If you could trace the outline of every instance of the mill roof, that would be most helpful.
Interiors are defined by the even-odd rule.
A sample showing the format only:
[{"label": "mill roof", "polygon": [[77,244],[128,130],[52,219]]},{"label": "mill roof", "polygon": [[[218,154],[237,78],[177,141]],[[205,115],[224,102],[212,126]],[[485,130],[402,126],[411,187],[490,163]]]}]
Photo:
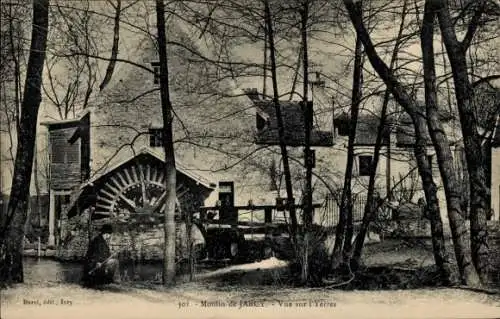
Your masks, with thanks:
[{"label": "mill roof", "polygon": [[[246,90],[247,95],[252,101],[256,109],[257,116],[266,123],[262,128],[257,127],[256,144],[266,144],[275,145],[279,143],[278,117],[277,117],[275,104],[272,100],[260,98],[259,94],[254,90]],[[305,144],[305,121],[304,110],[302,101],[279,101],[280,110],[284,128],[284,137],[287,145],[292,146],[301,146]],[[315,124],[313,116],[311,131],[311,146],[333,146],[333,133],[318,129]],[[312,108],[313,105],[311,101],[308,107]]]}]

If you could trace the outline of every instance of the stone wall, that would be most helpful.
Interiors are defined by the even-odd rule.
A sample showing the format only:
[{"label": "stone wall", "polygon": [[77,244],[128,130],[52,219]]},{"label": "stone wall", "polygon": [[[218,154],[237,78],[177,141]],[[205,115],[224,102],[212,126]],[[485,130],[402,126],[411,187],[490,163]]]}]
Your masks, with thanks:
[{"label": "stone wall", "polygon": [[[67,216],[62,216],[61,220],[60,237],[59,243],[57,246],[56,254],[57,258],[64,260],[80,260],[85,256],[89,242],[89,226],[88,219],[89,217],[87,212],[85,212],[81,215],[70,219],[64,218]],[[91,227],[92,234],[95,234],[95,227]]]},{"label": "stone wall", "polygon": [[[135,227],[135,229],[129,229],[128,225],[115,225],[113,234],[110,241],[110,249],[112,253],[117,253],[118,258],[122,261],[159,261],[163,259],[163,245],[164,239],[163,224],[158,224],[145,227]],[[88,216],[85,213],[80,216],[76,216],[69,220],[63,221],[61,242],[57,249],[57,258],[63,260],[80,260],[84,258],[88,247],[89,239],[89,226],[86,221]],[[176,223],[177,228],[176,260],[188,257],[188,241],[186,223]],[[200,229],[193,224],[191,235],[193,246],[197,246],[204,245],[205,241]],[[92,238],[97,235],[101,226],[108,221],[103,220],[91,224]]]}]

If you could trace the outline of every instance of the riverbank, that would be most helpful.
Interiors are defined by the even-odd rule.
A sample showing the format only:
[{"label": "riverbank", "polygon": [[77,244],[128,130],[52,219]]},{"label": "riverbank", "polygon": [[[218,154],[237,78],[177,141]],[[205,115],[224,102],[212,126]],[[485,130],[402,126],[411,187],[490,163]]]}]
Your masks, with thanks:
[{"label": "riverbank", "polygon": [[257,316],[261,318],[301,318],[313,316],[320,318],[494,318],[500,317],[500,295],[481,293],[460,289],[432,288],[433,260],[431,243],[427,240],[385,240],[378,244],[366,245],[364,254],[365,271],[351,281],[320,288],[295,288],[292,282],[287,262],[273,257],[254,263],[214,267],[198,268],[193,282],[187,282],[188,278],[181,277],[175,288],[166,289],[161,286],[161,264],[143,264],[136,270],[140,280],[122,280],[121,285],[112,285],[102,290],[83,289],[78,284],[81,273],[81,264],[74,262],[60,262],[53,259],[30,258],[25,260],[25,284],[15,286],[2,291],[2,318],[90,318],[94,317],[101,318],[244,318]]}]

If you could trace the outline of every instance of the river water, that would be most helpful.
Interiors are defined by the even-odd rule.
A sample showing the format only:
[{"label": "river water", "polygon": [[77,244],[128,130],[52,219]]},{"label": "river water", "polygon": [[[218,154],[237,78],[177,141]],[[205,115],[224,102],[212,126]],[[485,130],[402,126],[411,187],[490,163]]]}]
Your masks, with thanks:
[{"label": "river water", "polygon": [[[48,258],[25,257],[23,261],[25,282],[34,283],[79,283],[82,275],[83,267],[83,263],[71,262],[63,262]],[[153,281],[151,282],[161,281],[162,263],[151,263],[149,264],[127,265],[121,265],[121,275],[124,280]]]},{"label": "river water", "polygon": [[[82,275],[83,264],[76,262],[63,262],[49,258],[24,257],[24,277],[26,283],[42,284],[47,283],[79,283]],[[162,266],[161,262],[152,263],[120,264],[120,270],[122,281],[136,281],[156,283],[161,283]],[[396,253],[387,251],[383,252],[373,246],[367,246],[365,257],[369,256],[366,261],[367,263],[371,259],[379,262],[383,260],[387,263],[398,261],[399,262],[409,257],[416,258],[419,262],[426,258],[429,264],[433,263],[431,243],[427,240],[427,248],[425,253],[407,252],[407,255],[401,253],[406,250],[412,250],[407,247]],[[492,284],[500,289],[500,236],[491,238],[489,242],[490,250],[490,261],[492,265]],[[197,264],[195,272],[199,274],[223,266],[215,264],[211,265],[205,264]],[[383,241],[386,245],[390,240]],[[399,260],[393,260],[395,255]],[[447,247],[452,247],[451,242]]]}]

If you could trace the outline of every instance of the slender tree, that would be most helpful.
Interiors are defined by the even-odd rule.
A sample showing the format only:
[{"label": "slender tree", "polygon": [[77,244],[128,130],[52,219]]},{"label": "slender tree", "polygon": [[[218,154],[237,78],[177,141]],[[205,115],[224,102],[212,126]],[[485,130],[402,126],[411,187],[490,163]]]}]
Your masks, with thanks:
[{"label": "slender tree", "polygon": [[486,221],[487,209],[487,200],[489,196],[490,190],[486,183],[485,155],[481,143],[482,139],[478,129],[478,122],[473,103],[474,92],[469,77],[466,54],[479,27],[480,20],[485,10],[487,1],[483,0],[476,2],[473,16],[468,26],[467,31],[462,41],[458,41],[451,17],[447,1],[441,0],[436,0],[431,2],[435,5],[442,38],[446,48],[455,86],[455,93],[464,142],[467,165],[470,181],[470,196],[471,200],[470,219],[470,228],[472,260],[477,271],[483,282],[487,281],[489,264],[488,257],[488,237]]},{"label": "slender tree", "polygon": [[170,97],[167,49],[166,27],[165,20],[165,6],[163,0],[156,0],[156,11],[158,38],[158,45],[160,64],[160,91],[163,126],[163,139],[165,155],[165,164],[164,168],[166,179],[166,202],[164,216],[164,255],[163,284],[168,287],[174,283],[176,269],[175,268],[175,250],[176,238],[175,215],[176,193],[176,169],[172,126],[173,122],[172,105]]},{"label": "slender tree", "polygon": [[[344,175],[344,184],[341,199],[339,221],[336,230],[335,242],[332,259],[332,270],[336,269],[345,259],[349,259],[348,255],[351,254],[353,230],[352,177],[354,162],[354,147],[361,95],[362,81],[363,47],[358,35],[356,39],[355,57],[354,61],[353,80],[351,103],[351,114],[349,120],[349,131],[346,169]],[[362,14],[362,1],[356,3],[358,14]]]},{"label": "slender tree", "polygon": [[2,140],[3,151],[1,155],[3,161],[13,163],[8,167],[3,165],[2,169],[9,170],[12,174],[15,155],[15,142],[16,134],[19,128],[22,88],[22,72],[26,66],[24,55],[26,47],[24,24],[20,22],[25,19],[29,19],[30,12],[27,11],[22,3],[8,3],[0,7],[1,32],[0,34],[3,47],[0,58],[2,62],[0,68],[1,109],[2,113],[1,119],[2,123],[0,131],[8,137]]},{"label": "slender tree", "polygon": [[267,39],[270,42],[268,46],[270,51],[269,57],[270,59],[271,77],[273,90],[273,100],[277,120],[278,128],[279,143],[283,164],[285,179],[285,184],[287,195],[287,207],[290,214],[291,224],[291,236],[294,243],[296,246],[297,226],[297,217],[294,202],[292,181],[291,177],[288,152],[285,139],[284,123],[281,110],[279,98],[276,57],[276,49],[275,45],[273,21],[269,4],[269,0],[264,0],[265,20]]},{"label": "slender tree", "polygon": [[[426,211],[430,219],[434,258],[443,283],[447,284],[451,282],[451,265],[445,247],[442,220],[440,214],[439,203],[437,195],[437,187],[434,181],[430,164],[427,160],[427,141],[420,135],[421,131],[417,130],[414,152],[427,203]],[[380,124],[378,130],[373,162],[368,189],[367,201],[362,223],[361,228],[356,238],[355,249],[351,262],[352,269],[355,270],[359,267],[364,240],[366,235],[369,223],[375,218],[374,214],[377,209],[379,204],[374,202],[373,196],[375,183],[376,167],[378,162],[383,134],[388,132],[385,126],[386,120],[387,105],[391,92],[388,87],[385,92],[382,108]],[[407,0],[403,5],[401,21],[398,34],[391,58],[389,69],[393,73],[400,46],[403,41],[402,35],[405,28],[405,22],[407,14]],[[425,126],[421,125],[422,119],[417,113],[419,124],[425,132]],[[390,197],[389,193],[386,197]]]},{"label": "slender tree", "polygon": [[305,182],[305,197],[303,212],[303,235],[304,239],[303,246],[301,279],[303,283],[307,283],[309,276],[309,257],[311,229],[313,217],[312,197],[312,168],[311,141],[311,129],[313,117],[313,111],[309,103],[309,81],[308,33],[308,25],[310,5],[309,0],[304,0],[300,9],[301,21],[301,33],[303,68],[303,98],[302,103],[305,133],[304,148],[304,158],[306,171]]},{"label": "slender tree", "polygon": [[1,228],[0,249],[0,281],[5,283],[14,282],[23,282],[22,244],[24,233],[24,223],[26,219],[26,212],[29,195],[36,137],[36,129],[38,113],[41,100],[41,91],[42,73],[44,64],[49,22],[48,9],[50,0],[33,0],[33,17],[32,32],[29,56],[24,87],[23,99],[21,105],[21,114],[18,135],[17,149],[10,198],[6,218]]},{"label": "slender tree", "polygon": [[[437,159],[444,185],[447,199],[449,206],[461,204],[460,186],[452,167],[453,159],[449,141],[446,135],[442,124],[439,118],[434,52],[434,32],[436,12],[435,9],[430,1],[426,1],[425,5],[420,37],[423,61],[425,92],[426,118],[428,127],[433,144],[436,151]],[[432,210],[430,215],[432,228],[438,228],[433,234],[434,241],[433,242],[435,252],[444,251],[442,236],[442,221]],[[443,277],[449,276],[450,267],[442,254],[435,254],[436,263],[441,271]]]}]

